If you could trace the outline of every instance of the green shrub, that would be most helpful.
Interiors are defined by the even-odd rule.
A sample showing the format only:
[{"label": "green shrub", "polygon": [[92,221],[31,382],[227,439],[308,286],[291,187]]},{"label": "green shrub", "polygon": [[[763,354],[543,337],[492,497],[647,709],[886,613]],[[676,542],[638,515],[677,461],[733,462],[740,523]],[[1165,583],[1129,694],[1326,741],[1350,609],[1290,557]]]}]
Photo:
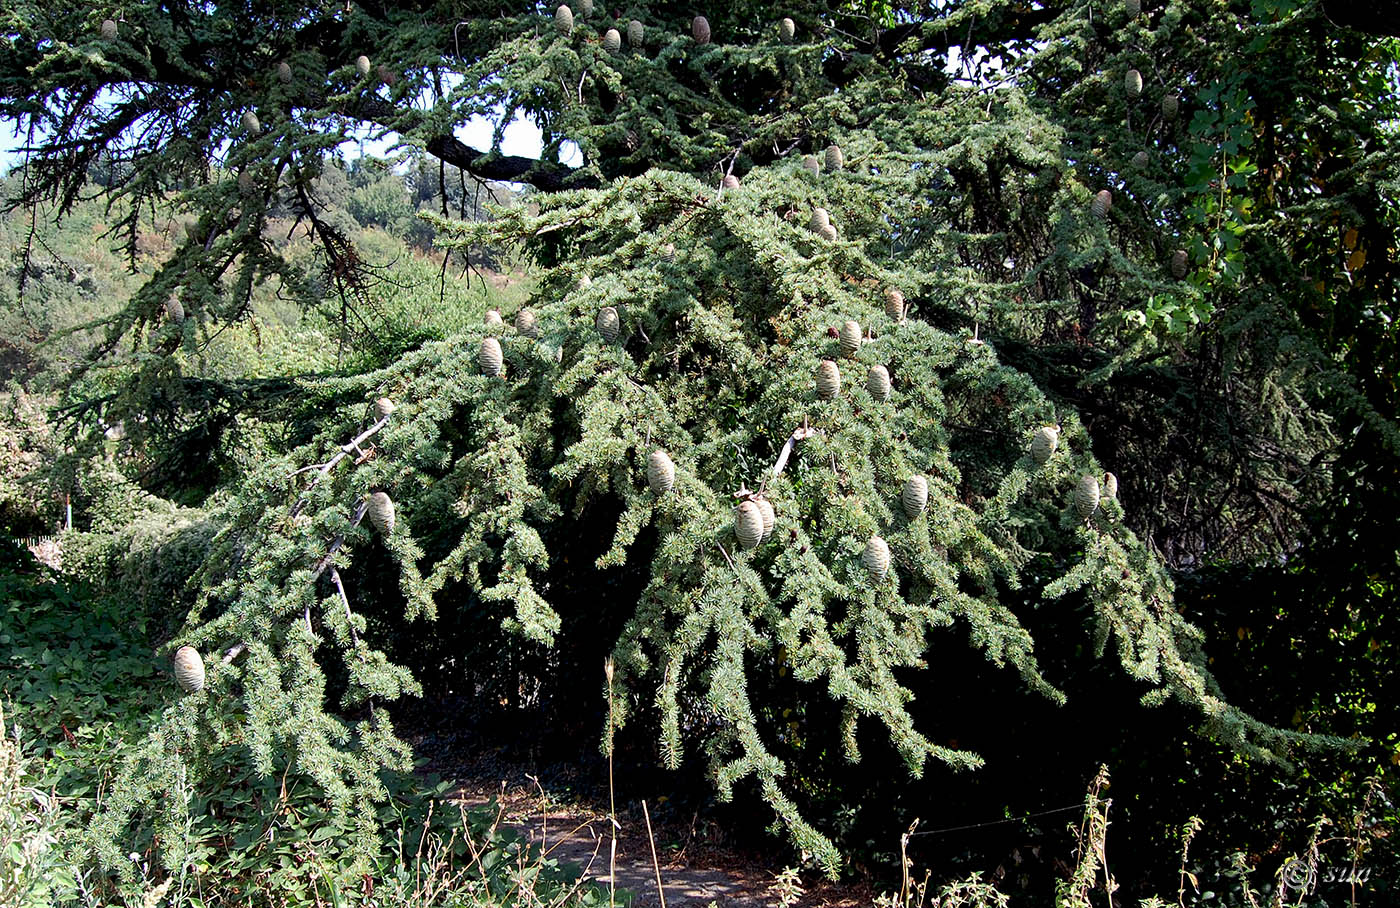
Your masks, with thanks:
[{"label": "green shrub", "polygon": [[0,707],[0,904],[12,908],[45,908],[53,904],[56,894],[74,889],[73,872],[64,865],[58,846],[57,829],[60,822],[58,799],[36,786],[24,750],[20,724],[6,721],[4,710]]}]

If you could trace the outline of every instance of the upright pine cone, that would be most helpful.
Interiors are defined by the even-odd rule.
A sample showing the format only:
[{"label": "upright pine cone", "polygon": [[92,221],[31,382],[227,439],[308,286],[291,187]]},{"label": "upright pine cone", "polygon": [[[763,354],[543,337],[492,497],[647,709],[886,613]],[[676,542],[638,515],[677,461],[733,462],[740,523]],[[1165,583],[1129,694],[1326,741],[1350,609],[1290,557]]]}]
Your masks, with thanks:
[{"label": "upright pine cone", "polygon": [[669,264],[674,264],[676,260],[676,249],[673,243],[668,242],[662,246],[661,253],[662,259]]},{"label": "upright pine cone", "polygon": [[876,400],[882,402],[888,400],[891,392],[891,385],[889,373],[884,365],[876,364],[870,368],[867,375],[866,386],[868,392]]},{"label": "upright pine cone", "polygon": [[795,22],[790,18],[784,17],[780,22],[778,27],[780,39],[783,43],[790,43],[794,40],[795,34]]},{"label": "upright pine cone", "polygon": [[1168,93],[1162,97],[1161,107],[1162,113],[1164,118],[1169,121],[1175,119],[1179,111],[1179,97],[1173,93]]},{"label": "upright pine cone", "polygon": [[383,85],[392,87],[397,83],[399,75],[386,65],[381,63],[376,68],[376,73],[379,80]]},{"label": "upright pine cone", "polygon": [[1127,71],[1124,82],[1126,92],[1130,98],[1136,98],[1142,93],[1143,87],[1143,79],[1140,72],[1137,69],[1133,68]]},{"label": "upright pine cone", "polygon": [[195,693],[200,691],[205,687],[206,675],[205,668],[202,658],[199,653],[194,647],[186,645],[178,648],[173,658],[173,667],[176,680],[181,689],[186,693]]},{"label": "upright pine cone", "polygon": [[391,415],[396,409],[395,404],[388,397],[381,397],[376,400],[374,404],[374,412],[377,419],[383,419]]},{"label": "upright pine cone", "polygon": [[501,345],[498,339],[494,337],[485,337],[481,342],[478,355],[478,360],[482,374],[491,377],[501,376],[503,369],[503,353]]},{"label": "upright pine cone", "polygon": [[357,70],[362,77],[370,75],[371,70],[371,63],[368,57],[364,55],[360,55],[356,61],[356,66]]},{"label": "upright pine cone", "polygon": [[658,449],[649,454],[647,468],[647,481],[652,492],[657,495],[664,495],[673,488],[675,480],[675,467],[673,462],[663,450]]},{"label": "upright pine cone", "polygon": [[1046,426],[1037,430],[1032,440],[1031,453],[1036,464],[1042,465],[1049,461],[1058,446],[1059,426]]},{"label": "upright pine cone", "polygon": [[367,511],[370,521],[379,533],[386,537],[392,535],[396,524],[395,506],[389,495],[381,490],[370,495]]},{"label": "upright pine cone", "polygon": [[610,344],[616,342],[620,334],[620,318],[616,307],[609,306],[599,310],[595,319],[595,325],[598,331],[605,341]]},{"label": "upright pine cone", "polygon": [[899,289],[888,286],[885,290],[885,310],[888,317],[897,321],[902,321],[904,317],[906,308],[906,302],[904,294]]},{"label": "upright pine cone", "polygon": [[240,191],[247,195],[253,194],[257,188],[257,183],[251,171],[245,170],[239,174],[237,180]]},{"label": "upright pine cone", "polygon": [[739,189],[741,184],[739,178],[731,174],[727,174],[722,178],[721,185],[722,188],[728,190],[735,190]]},{"label": "upright pine cone", "polygon": [[878,581],[883,579],[889,570],[891,557],[887,543],[880,536],[872,536],[868,541],[862,555],[862,561],[865,568],[874,580]]},{"label": "upright pine cone", "polygon": [[929,491],[926,478],[921,475],[915,475],[908,478],[902,488],[901,502],[906,515],[912,520],[918,516],[926,509]]},{"label": "upright pine cone", "polygon": [[819,398],[826,400],[832,399],[839,393],[841,385],[841,377],[836,363],[830,360],[822,360],[816,372],[816,385]]},{"label": "upright pine cone", "polygon": [[1103,189],[1096,194],[1091,204],[1091,210],[1095,217],[1104,218],[1111,209],[1112,205],[1112,195],[1109,190]]},{"label": "upright pine cone", "polygon": [[759,507],[751,500],[741,501],[734,511],[734,532],[742,549],[749,550],[755,549],[764,537],[764,521]]},{"label": "upright pine cone", "polygon": [[276,70],[277,78],[284,84],[290,84],[293,77],[293,72],[289,64],[284,61],[278,63]]},{"label": "upright pine cone", "polygon": [[165,313],[168,320],[176,324],[182,323],[185,318],[185,312],[182,304],[178,296],[172,294],[167,300],[164,306]]},{"label": "upright pine cone", "polygon": [[711,37],[711,30],[707,19],[703,16],[695,16],[692,22],[692,32],[695,42],[702,45],[710,43]]},{"label": "upright pine cone", "polygon": [[1178,249],[1173,253],[1170,264],[1171,272],[1174,278],[1178,280],[1183,280],[1188,276],[1189,270],[1189,260],[1188,253],[1183,249]]},{"label": "upright pine cone", "polygon": [[1144,169],[1148,166],[1150,159],[1148,152],[1144,150],[1136,153],[1132,159],[1132,164],[1134,168],[1140,170]]},{"label": "upright pine cone", "polygon": [[1100,499],[1100,487],[1096,476],[1086,474],[1079,480],[1074,493],[1074,501],[1076,509],[1080,516],[1085,519],[1090,518],[1098,507]]},{"label": "upright pine cone", "polygon": [[1125,11],[1129,19],[1137,18],[1141,12],[1141,7],[1140,0],[1125,0]]},{"label": "upright pine cone", "polygon": [[863,333],[860,324],[853,320],[846,320],[839,331],[839,342],[843,354],[848,357],[853,357],[860,348],[863,338]]},{"label": "upright pine cone", "polygon": [[828,223],[821,226],[817,232],[820,237],[828,242],[835,242],[838,238],[838,234],[834,225]]},{"label": "upright pine cone", "polygon": [[828,211],[822,207],[814,207],[809,222],[809,228],[814,232],[820,232],[821,228],[830,225],[830,216]]},{"label": "upright pine cone", "polygon": [[627,36],[629,45],[634,48],[639,49],[643,47],[645,36],[645,30],[643,24],[635,18],[629,21],[627,28]]},{"label": "upright pine cone", "polygon": [[105,41],[112,41],[116,39],[118,34],[118,27],[116,22],[111,19],[106,19],[102,21],[100,28],[100,34]]},{"label": "upright pine cone", "polygon": [[753,500],[761,514],[763,526],[763,538],[766,539],[772,534],[776,520],[776,513],[774,508],[768,498],[760,497]]},{"label": "upright pine cone", "polygon": [[515,328],[519,334],[533,339],[539,337],[539,327],[534,313],[528,308],[522,308],[516,313]]},{"label": "upright pine cone", "polygon": [[561,35],[566,37],[570,35],[573,29],[574,23],[574,18],[573,13],[569,6],[565,5],[560,5],[556,10],[554,16],[554,23],[556,31]]},{"label": "upright pine cone", "polygon": [[242,123],[246,132],[253,136],[259,135],[262,129],[259,119],[255,113],[251,111],[245,111],[242,116]]},{"label": "upright pine cone", "polygon": [[593,0],[578,0],[579,12],[584,18],[588,18],[593,14],[594,8]]},{"label": "upright pine cone", "polygon": [[616,28],[609,28],[605,33],[602,42],[604,49],[611,53],[618,53],[621,48],[621,36]]},{"label": "upright pine cone", "polygon": [[1118,492],[1118,480],[1115,474],[1111,472],[1105,472],[1102,484],[1103,497],[1110,500],[1116,500]]},{"label": "upright pine cone", "polygon": [[491,327],[502,326],[504,323],[501,314],[498,309],[493,308],[486,311],[484,318],[484,322],[486,326]]},{"label": "upright pine cone", "polygon": [[806,155],[803,159],[803,168],[814,175],[819,175],[821,170],[821,166],[818,158],[814,155]]},{"label": "upright pine cone", "polygon": [[828,146],[825,152],[825,167],[828,171],[838,172],[844,169],[844,156],[839,145],[833,144]]}]

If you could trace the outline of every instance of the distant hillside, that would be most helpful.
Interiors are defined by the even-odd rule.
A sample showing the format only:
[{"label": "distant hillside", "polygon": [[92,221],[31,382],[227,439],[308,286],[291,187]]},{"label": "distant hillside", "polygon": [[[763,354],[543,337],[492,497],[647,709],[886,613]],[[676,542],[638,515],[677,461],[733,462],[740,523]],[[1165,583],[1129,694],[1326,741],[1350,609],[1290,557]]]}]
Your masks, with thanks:
[{"label": "distant hillside", "polygon": [[[149,274],[167,259],[194,219],[174,208],[141,212],[134,219],[128,204],[98,198],[98,190],[111,181],[117,164],[92,168],[92,194],[57,224],[45,208],[33,213],[17,207],[0,215],[0,384],[18,380],[33,390],[48,387],[89,348],[98,323],[115,313]],[[382,277],[369,300],[377,331],[439,333],[464,318],[479,318],[487,303],[510,306],[524,277],[499,250],[473,250],[470,269],[458,253],[444,269],[444,252],[434,248],[432,227],[416,215],[423,210],[467,220],[486,219],[488,206],[516,205],[520,195],[504,184],[483,184],[420,157],[391,160],[364,157],[343,165],[331,162],[312,190],[332,221],[355,245],[363,259]],[[213,327],[202,369],[212,374],[253,376],[288,367],[290,357],[301,371],[332,369],[346,354],[347,312],[331,286],[321,287],[322,305],[310,311],[290,301],[277,280],[255,287],[252,322]],[[288,254],[313,284],[319,279],[321,252],[291,210],[273,210],[265,232],[267,243]],[[14,199],[24,175],[18,168],[0,181],[0,198]]]},{"label": "distant hillside", "polygon": [[[276,278],[252,287],[251,317],[232,323],[200,320],[194,344],[177,352],[184,376],[228,381],[349,371],[380,364],[401,350],[479,322],[488,306],[513,311],[530,292],[531,279],[499,250],[473,250],[470,263],[456,250],[445,263],[445,251],[433,248],[433,232],[417,211],[443,212],[437,168],[362,158],[347,168],[330,166],[313,190],[328,204],[328,215],[377,277],[362,299],[343,300],[327,278],[323,251],[290,211],[273,211],[264,231],[265,243],[287,256],[302,285],[319,304],[308,308]],[[91,369],[75,385],[70,373],[103,334],[103,321],[114,317],[146,278],[169,259],[195,219],[171,207],[132,215],[129,205],[97,197],[109,174],[95,167],[91,193],[58,223],[48,207],[33,213],[18,207],[0,214],[0,508],[0,536],[49,533],[63,523],[64,503],[45,490],[45,467],[62,458],[68,446],[55,418],[71,395],[90,391],[100,397],[132,380],[120,370]],[[180,468],[182,478],[213,486],[264,442],[256,420],[223,420],[228,430]],[[122,468],[159,489],[163,477],[148,470],[153,457],[138,429],[93,412],[82,415],[80,428],[104,430]],[[487,205],[517,205],[517,194],[502,186],[480,187],[448,179],[445,198],[449,217],[488,218]],[[13,199],[24,175],[17,171],[0,180],[0,197]]]}]

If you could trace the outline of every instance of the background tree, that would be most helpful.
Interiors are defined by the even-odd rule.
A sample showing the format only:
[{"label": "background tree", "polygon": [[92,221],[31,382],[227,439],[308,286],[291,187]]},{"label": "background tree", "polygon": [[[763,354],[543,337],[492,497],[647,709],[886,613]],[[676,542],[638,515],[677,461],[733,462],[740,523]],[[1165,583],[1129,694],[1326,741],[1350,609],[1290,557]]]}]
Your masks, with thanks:
[{"label": "background tree", "polygon": [[[935,777],[981,764],[961,723],[990,698],[948,696],[947,685],[1005,677],[1055,704],[1102,681],[1077,647],[1112,656],[1129,699],[1173,703],[1213,740],[1252,760],[1289,760],[1308,738],[1228,706],[1193,627],[1175,604],[1168,570],[1220,560],[1246,566],[1294,554],[1344,462],[1356,478],[1396,452],[1394,364],[1393,46],[1330,28],[1317,4],[1286,1],[1028,5],[982,1],[832,10],[801,3],[780,15],[749,3],[706,12],[707,38],[685,14],[638,5],[614,12],[474,4],[91,8],[22,2],[5,16],[0,109],[32,137],[18,202],[71,207],[98,161],[112,194],[132,207],[172,198],[199,222],[105,328],[67,410],[75,425],[137,421],[155,460],[187,457],[233,418],[265,426],[265,447],[189,520],[204,533],[190,584],[164,591],[190,608],[176,638],[209,656],[208,688],[170,707],[94,830],[100,856],[116,869],[134,837],[179,864],[159,797],[173,773],[241,748],[258,773],[295,772],[363,823],[359,847],[372,849],[381,768],[408,768],[386,704],[426,683],[520,695],[519,665],[566,716],[610,649],[621,687],[605,728],[642,718],[668,766],[699,748],[722,795],[744,785],[761,793],[796,845],[836,869],[830,764],[867,757]],[[333,149],[362,129],[389,131],[439,160],[438,198],[448,202],[447,164],[473,179],[529,183],[532,203],[483,225],[433,220],[453,249],[518,247],[542,269],[538,292],[512,323],[465,327],[442,341],[388,328],[372,297],[378,273],[317,198]],[[337,293],[358,356],[337,374],[212,382],[187,371],[223,326],[247,318],[254,286],[273,277],[306,301]],[[294,266],[268,239],[267,218],[280,207],[307,226],[323,255],[319,275]],[[362,217],[389,222],[411,210],[412,198],[367,170],[349,180]],[[502,154],[503,126],[519,113],[543,130],[538,160]],[[478,114],[499,122],[492,149],[469,149],[453,129]],[[368,493],[391,494],[396,518],[367,532]],[[749,534],[760,499],[777,512],[771,533]],[[1122,475],[1118,498],[1105,493],[1105,466]],[[566,141],[581,149],[583,166],[561,165]],[[1372,621],[1339,604],[1338,623]]]}]

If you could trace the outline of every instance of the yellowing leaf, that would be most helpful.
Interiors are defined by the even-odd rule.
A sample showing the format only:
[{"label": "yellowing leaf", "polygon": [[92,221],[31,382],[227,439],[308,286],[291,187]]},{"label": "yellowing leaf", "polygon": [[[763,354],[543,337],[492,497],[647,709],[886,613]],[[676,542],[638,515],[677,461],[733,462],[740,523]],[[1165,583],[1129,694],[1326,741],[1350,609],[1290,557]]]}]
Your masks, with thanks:
[{"label": "yellowing leaf", "polygon": [[1358,233],[1357,229],[1353,228],[1346,231],[1343,238],[1343,244],[1346,249],[1355,249],[1358,238]]},{"label": "yellowing leaf", "polygon": [[1366,259],[1366,253],[1364,249],[1357,249],[1348,257],[1347,264],[1348,270],[1353,271],[1359,270],[1364,266]]}]

